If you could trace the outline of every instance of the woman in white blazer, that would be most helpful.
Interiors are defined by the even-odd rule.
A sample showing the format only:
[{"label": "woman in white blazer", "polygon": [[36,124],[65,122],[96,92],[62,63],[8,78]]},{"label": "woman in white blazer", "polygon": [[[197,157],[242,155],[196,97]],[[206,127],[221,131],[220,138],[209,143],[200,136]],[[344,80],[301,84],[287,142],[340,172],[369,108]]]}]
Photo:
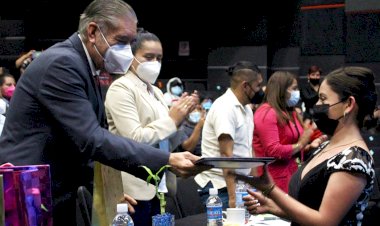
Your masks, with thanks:
[{"label": "woman in white blazer", "polygon": [[[182,141],[178,129],[182,122],[194,108],[197,101],[197,95],[183,95],[169,110],[166,104],[161,90],[153,85],[155,82],[160,72],[163,52],[161,43],[157,36],[152,33],[142,30],[137,33],[136,41],[132,45],[132,51],[135,57],[128,72],[113,82],[107,91],[105,103],[107,120],[109,125],[109,129],[112,133],[131,138],[137,141],[154,146],[169,152],[175,149]],[[125,193],[136,199],[138,204],[134,208],[136,212],[132,215],[135,225],[151,225],[151,217],[159,213],[159,201],[155,195],[155,187],[145,181],[124,172],[122,172],[123,185]],[[165,174],[166,179],[161,180],[159,187],[159,192],[168,192],[168,188],[175,191],[175,175],[167,171]]]}]

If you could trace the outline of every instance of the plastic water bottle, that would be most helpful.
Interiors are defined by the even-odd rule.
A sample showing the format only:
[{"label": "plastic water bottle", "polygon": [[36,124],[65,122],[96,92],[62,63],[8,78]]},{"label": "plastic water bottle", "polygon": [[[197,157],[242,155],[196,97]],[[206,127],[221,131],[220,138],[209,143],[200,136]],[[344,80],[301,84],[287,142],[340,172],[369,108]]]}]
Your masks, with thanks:
[{"label": "plastic water bottle", "polygon": [[207,212],[207,226],[222,226],[223,224],[222,206],[223,206],[221,199],[218,196],[218,190],[215,188],[210,188],[209,191],[209,195],[210,195],[206,202]]},{"label": "plastic water bottle", "polygon": [[117,204],[117,213],[112,222],[112,226],[134,226],[134,225],[133,221],[128,212],[128,204],[126,203],[119,203],[121,204]]},{"label": "plastic water bottle", "polygon": [[244,202],[243,197],[248,195],[247,189],[249,188],[243,181],[239,181],[239,179],[236,184],[235,190],[236,204],[236,208],[244,208],[245,210],[245,221],[246,223],[249,221],[250,215],[249,211],[247,209],[245,205],[244,207]]}]

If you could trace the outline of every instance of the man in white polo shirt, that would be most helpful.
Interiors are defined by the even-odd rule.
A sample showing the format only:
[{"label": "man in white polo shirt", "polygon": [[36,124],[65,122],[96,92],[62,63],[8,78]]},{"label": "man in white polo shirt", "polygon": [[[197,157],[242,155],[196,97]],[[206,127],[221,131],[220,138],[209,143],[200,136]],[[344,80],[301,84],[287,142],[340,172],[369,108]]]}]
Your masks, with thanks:
[{"label": "man in white polo shirt", "polygon": [[[213,103],[207,115],[202,132],[202,157],[252,157],[253,115],[252,109],[248,106],[255,94],[260,91],[263,80],[262,75],[257,66],[248,61],[240,61],[228,68],[227,72],[230,76],[230,88]],[[223,208],[231,207],[235,207],[235,182],[233,177],[227,175],[229,170],[225,169],[214,169],[204,171],[196,176],[195,180],[201,188],[199,192],[202,202],[205,204],[209,195],[208,190],[213,187],[218,189],[218,194],[223,202]],[[251,169],[236,170],[247,175],[251,173]]]}]

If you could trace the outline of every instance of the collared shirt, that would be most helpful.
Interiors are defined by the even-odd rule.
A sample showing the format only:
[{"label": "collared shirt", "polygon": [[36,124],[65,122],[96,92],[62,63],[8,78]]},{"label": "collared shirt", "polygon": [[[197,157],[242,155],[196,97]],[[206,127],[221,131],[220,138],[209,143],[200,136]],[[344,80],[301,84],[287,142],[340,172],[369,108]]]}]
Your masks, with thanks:
[{"label": "collared shirt", "polygon": [[92,60],[84,43],[83,42],[82,38],[81,37],[79,33],[78,36],[80,39],[84,49],[86,56],[90,66],[91,71],[93,76],[95,76],[99,75],[99,71],[97,71],[95,66]]},{"label": "collared shirt", "polygon": [[[202,157],[220,157],[221,155],[218,139],[221,134],[226,134],[230,135],[234,142],[233,151],[233,157],[252,157],[253,116],[253,113],[251,109],[248,105],[244,106],[240,103],[230,88],[225,93],[214,102],[206,117],[202,133]],[[203,188],[210,180],[214,187],[219,189],[227,186],[223,174],[222,169],[214,169],[202,172],[195,177],[195,181]],[[237,172],[248,175],[252,169],[241,169]]]},{"label": "collared shirt", "polygon": [[100,83],[99,79],[100,71],[101,70],[96,70],[96,68],[93,61],[92,60],[84,43],[82,39],[79,33],[78,36],[80,39],[86,55],[87,59],[88,60],[92,75],[93,75],[93,79],[94,79],[101,96],[102,97],[104,98],[102,92],[102,90],[99,83]]}]

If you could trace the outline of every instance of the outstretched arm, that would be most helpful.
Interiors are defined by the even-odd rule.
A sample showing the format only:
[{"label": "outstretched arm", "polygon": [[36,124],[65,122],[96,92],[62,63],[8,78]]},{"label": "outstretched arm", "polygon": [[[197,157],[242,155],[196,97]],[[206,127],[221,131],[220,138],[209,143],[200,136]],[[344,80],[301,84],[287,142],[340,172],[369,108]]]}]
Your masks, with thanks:
[{"label": "outstretched arm", "polygon": [[356,174],[340,171],[332,174],[329,179],[320,207],[316,210],[309,207],[300,202],[283,192],[281,189],[274,185],[270,176],[266,173],[259,177],[249,177],[241,175],[236,175],[237,179],[245,181],[265,193],[269,199],[267,202],[262,198],[254,193],[250,193],[255,198],[264,203],[262,207],[255,206],[256,204],[251,200],[247,200],[246,205],[250,206],[250,211],[254,213],[269,212],[289,219],[302,225],[338,225],[361,194],[367,182],[365,176],[362,174]]}]

